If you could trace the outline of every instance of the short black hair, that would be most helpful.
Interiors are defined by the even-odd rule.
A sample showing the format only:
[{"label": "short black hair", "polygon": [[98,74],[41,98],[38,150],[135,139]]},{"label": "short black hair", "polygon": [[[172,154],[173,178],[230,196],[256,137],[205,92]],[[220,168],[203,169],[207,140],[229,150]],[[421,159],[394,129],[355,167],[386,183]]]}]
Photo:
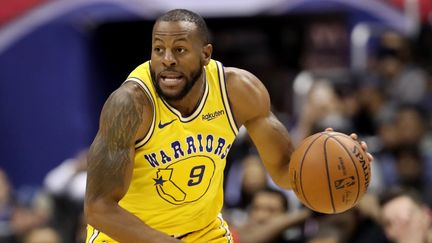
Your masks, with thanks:
[{"label": "short black hair", "polygon": [[196,13],[186,9],[174,9],[169,11],[157,18],[156,23],[161,22],[159,21],[174,22],[183,21],[193,23],[197,26],[197,30],[201,36],[204,43],[205,44],[211,43],[210,42],[210,37],[206,22],[205,21],[200,15]]},{"label": "short black hair", "polygon": [[289,210],[289,204],[287,196],[281,191],[279,190],[267,187],[266,187],[262,189],[257,191],[254,195],[253,197],[255,198],[258,194],[263,193],[273,194],[278,196],[281,200],[282,205],[285,212]]},{"label": "short black hair", "polygon": [[418,115],[421,120],[422,124],[426,124],[429,118],[429,114],[425,108],[426,107],[417,104],[405,103],[401,103],[396,107],[398,113],[405,111],[412,111]]},{"label": "short black hair", "polygon": [[421,196],[418,191],[413,188],[403,187],[394,187],[387,190],[380,195],[379,200],[379,205],[382,207],[391,201],[397,198],[406,196],[407,197],[411,199],[416,205],[420,206],[425,205],[425,201],[424,200]]}]

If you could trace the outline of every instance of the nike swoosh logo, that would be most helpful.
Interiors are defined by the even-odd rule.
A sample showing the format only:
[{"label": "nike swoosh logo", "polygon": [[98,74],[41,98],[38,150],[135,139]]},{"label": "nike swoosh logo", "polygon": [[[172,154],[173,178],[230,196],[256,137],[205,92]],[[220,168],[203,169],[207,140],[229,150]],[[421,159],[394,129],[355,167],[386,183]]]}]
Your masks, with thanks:
[{"label": "nike swoosh logo", "polygon": [[162,124],[161,121],[159,122],[158,127],[161,129],[175,121],[177,119],[174,119],[170,121]]}]

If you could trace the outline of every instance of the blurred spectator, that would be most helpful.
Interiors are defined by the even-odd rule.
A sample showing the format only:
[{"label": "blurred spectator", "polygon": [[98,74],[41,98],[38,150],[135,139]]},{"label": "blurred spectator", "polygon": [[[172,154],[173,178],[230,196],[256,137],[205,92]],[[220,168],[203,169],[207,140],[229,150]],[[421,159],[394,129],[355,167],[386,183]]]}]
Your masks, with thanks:
[{"label": "blurred spectator", "polygon": [[410,146],[414,145],[419,146],[423,154],[426,153],[430,153],[427,144],[430,144],[430,135],[427,131],[427,115],[425,111],[419,106],[413,105],[402,105],[398,107],[395,119],[395,123],[401,145],[406,145]]},{"label": "blurred spectator", "polygon": [[296,144],[297,144],[308,136],[323,130],[328,127],[332,127],[336,131],[347,133],[352,131],[352,125],[346,114],[344,112],[343,105],[340,98],[336,92],[333,85],[332,85],[329,80],[316,80],[312,81],[311,87],[305,95],[306,96],[303,104],[301,104],[301,110],[297,124],[297,126],[292,133]]},{"label": "blurred spectator", "polygon": [[25,235],[32,230],[37,227],[51,223],[53,215],[53,206],[51,198],[45,193],[37,187],[23,187],[16,191],[16,202],[11,220],[11,227],[13,231],[14,237],[19,240]]},{"label": "blurred spectator", "polygon": [[12,188],[4,171],[0,169],[0,243],[16,243],[21,241],[23,236],[29,232],[34,228],[49,223],[52,217],[52,203],[47,194],[46,194],[37,187],[27,186],[12,192]]},{"label": "blurred spectator", "polygon": [[391,119],[392,112],[404,104],[413,105],[426,108],[425,106],[430,98],[428,98],[428,77],[426,71],[421,68],[414,60],[410,41],[398,33],[393,31],[385,31],[380,37],[378,45],[375,50],[375,57],[370,59],[369,69],[359,77],[357,96],[358,100],[358,110],[352,119],[359,134],[375,135],[386,120]]},{"label": "blurred spectator", "polygon": [[425,165],[418,147],[416,146],[403,146],[395,151],[396,163],[396,171],[399,178],[399,185],[407,187],[414,187],[422,191],[427,189],[428,185],[426,183],[425,172]]},{"label": "blurred spectator", "polygon": [[361,135],[368,135],[366,136],[376,135],[377,132],[382,120],[388,119],[389,111],[386,96],[383,88],[373,82],[369,82],[368,80],[363,80],[361,84],[358,88],[355,95],[356,102],[356,107],[352,109],[352,113],[351,117],[356,131]]},{"label": "blurred spectator", "polygon": [[23,239],[22,243],[62,243],[61,237],[55,229],[47,226],[42,226],[33,229],[29,232],[26,235]]},{"label": "blurred spectator", "polygon": [[428,188],[432,181],[432,155],[429,148],[430,140],[430,135],[427,133],[426,122],[423,112],[417,106],[411,105],[401,105],[391,119],[382,125],[380,129],[379,137],[382,143],[382,148],[374,154],[382,169],[384,187],[401,186],[406,186],[415,187],[420,190],[426,201],[432,204],[432,190]]},{"label": "blurred spectator", "polygon": [[227,184],[225,190],[225,194],[226,206],[232,208],[236,208],[245,210],[249,204],[255,192],[267,187],[267,176],[266,172],[258,155],[253,155],[251,154],[244,157],[241,161],[237,161],[232,166],[227,177]]},{"label": "blurred spectator", "polygon": [[84,149],[79,152],[74,158],[67,159],[58,166],[52,170],[48,172],[45,178],[44,183],[45,188],[50,194],[58,196],[65,196],[76,202],[83,202],[85,193],[86,178],[87,158],[88,149]]},{"label": "blurred spectator", "polygon": [[225,196],[225,204],[224,206],[227,214],[231,214],[235,218],[234,221],[242,223],[246,217],[246,209],[249,207],[253,197],[256,192],[268,187],[283,192],[288,199],[291,210],[297,209],[300,204],[293,191],[288,191],[280,189],[271,179],[265,170],[261,160],[258,155],[251,153],[244,157],[241,161],[234,161],[226,177]]},{"label": "blurred spectator", "polygon": [[388,31],[382,34],[377,52],[376,75],[376,82],[385,90],[386,95],[390,102],[398,104],[402,103],[419,104],[425,100],[427,88],[427,77],[425,71],[423,70],[412,62],[412,54],[408,40],[396,32]]},{"label": "blurred spectator", "polygon": [[417,191],[410,189],[400,189],[398,188],[389,190],[381,196],[380,200],[381,210],[381,218],[384,229],[387,236],[390,239],[395,243],[432,243],[432,225],[430,208],[422,200]]},{"label": "blurred spectator", "polygon": [[6,174],[1,168],[0,170],[0,242],[12,242],[13,232],[10,223],[12,217],[14,204],[13,206],[12,189]]},{"label": "blurred spectator", "polygon": [[308,240],[320,242],[328,242],[324,240],[331,242],[350,243],[389,243],[378,221],[379,219],[379,205],[378,200],[374,194],[366,193],[356,207],[338,214],[325,214],[315,213],[307,223],[306,226],[306,236]]},{"label": "blurred spectator", "polygon": [[376,144],[375,152],[379,152],[381,154],[385,154],[390,153],[396,149],[400,145],[400,140],[397,126],[395,120],[395,109],[387,109],[382,112],[380,116],[377,116],[377,125],[378,123],[377,130],[378,144]]},{"label": "blurred spectator", "polygon": [[238,243],[261,243],[272,242],[276,243],[295,242],[302,242],[302,229],[296,228],[300,225],[310,216],[311,212],[308,210],[304,209],[291,213],[288,212],[288,203],[287,199],[283,193],[277,190],[271,189],[264,189],[255,193],[250,207],[248,213],[248,221],[244,224],[237,227]]},{"label": "blurred spectator", "polygon": [[45,178],[44,182],[45,190],[51,195],[54,200],[55,206],[55,212],[53,220],[58,228],[65,243],[72,243],[79,242],[81,237],[79,233],[82,229],[82,222],[83,202],[85,194],[86,180],[87,174],[86,170],[87,166],[87,154],[88,150],[86,149],[80,151],[72,158],[67,159],[48,173]]}]

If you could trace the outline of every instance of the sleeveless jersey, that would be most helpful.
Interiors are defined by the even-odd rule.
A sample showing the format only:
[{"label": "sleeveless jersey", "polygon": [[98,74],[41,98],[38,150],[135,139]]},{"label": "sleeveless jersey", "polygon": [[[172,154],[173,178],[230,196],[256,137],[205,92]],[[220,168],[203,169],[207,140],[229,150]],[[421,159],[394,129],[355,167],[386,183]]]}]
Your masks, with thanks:
[{"label": "sleeveless jersey", "polygon": [[226,162],[226,157],[238,131],[230,106],[226,90],[225,77],[222,64],[212,59],[205,69],[205,84],[204,93],[195,110],[190,116],[184,117],[157,94],[151,78],[151,65],[149,61],[137,67],[129,76],[126,82],[130,81],[138,83],[149,97],[154,109],[153,120],[150,128],[144,139],[136,144],[134,168],[130,186],[125,196],[120,200],[119,205],[138,217],[150,227],[170,235],[177,236],[203,229],[218,217],[223,205],[223,174]]}]

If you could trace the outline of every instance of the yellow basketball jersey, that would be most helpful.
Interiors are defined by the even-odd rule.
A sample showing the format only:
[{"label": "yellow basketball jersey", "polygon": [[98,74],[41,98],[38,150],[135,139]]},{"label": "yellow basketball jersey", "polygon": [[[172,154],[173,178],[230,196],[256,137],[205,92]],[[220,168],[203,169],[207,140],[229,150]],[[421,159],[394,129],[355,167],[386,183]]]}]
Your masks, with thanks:
[{"label": "yellow basketball jersey", "polygon": [[[218,217],[223,205],[223,174],[226,162],[226,157],[238,131],[230,107],[226,90],[224,71],[221,63],[212,59],[205,69],[205,91],[195,111],[189,117],[184,117],[157,94],[151,78],[150,61],[137,67],[129,76],[127,80],[138,83],[149,96],[154,107],[153,121],[150,129],[145,138],[136,145],[135,161],[133,175],[129,189],[119,205],[138,217],[149,226],[170,235],[177,236],[182,235],[205,228]],[[89,234],[93,234],[90,226]],[[98,238],[104,234],[98,233]]]}]

